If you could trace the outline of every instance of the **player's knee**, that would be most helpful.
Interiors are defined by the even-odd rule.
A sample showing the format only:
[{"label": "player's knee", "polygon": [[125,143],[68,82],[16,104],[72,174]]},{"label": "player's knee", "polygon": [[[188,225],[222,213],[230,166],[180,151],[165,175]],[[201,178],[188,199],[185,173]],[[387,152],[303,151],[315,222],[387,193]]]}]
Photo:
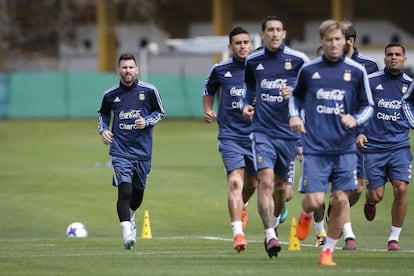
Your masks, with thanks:
[{"label": "player's knee", "polygon": [[349,206],[349,198],[347,194],[345,193],[334,193],[331,200],[331,205],[334,206],[336,206],[341,209],[346,207]]},{"label": "player's knee", "polygon": [[380,190],[376,189],[372,189],[374,190],[369,190],[366,197],[368,202],[372,203],[376,203],[380,202],[383,198],[384,195]]},{"label": "player's knee", "polygon": [[403,181],[399,180],[397,181],[393,181],[393,188],[395,197],[398,198],[405,196],[407,193],[407,184]]},{"label": "player's knee", "polygon": [[234,191],[240,191],[242,188],[242,182],[241,180],[237,178],[231,177],[230,179],[229,177],[228,184],[229,192]]}]

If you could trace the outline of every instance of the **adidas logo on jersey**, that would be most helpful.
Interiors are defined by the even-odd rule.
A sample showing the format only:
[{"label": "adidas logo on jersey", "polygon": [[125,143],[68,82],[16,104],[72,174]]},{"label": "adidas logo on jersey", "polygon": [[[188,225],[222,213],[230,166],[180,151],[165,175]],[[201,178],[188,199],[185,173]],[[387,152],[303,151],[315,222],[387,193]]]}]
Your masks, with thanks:
[{"label": "adidas logo on jersey", "polygon": [[116,103],[121,102],[120,98],[118,96],[114,99],[114,103]]},{"label": "adidas logo on jersey", "polygon": [[376,86],[375,89],[376,90],[384,90],[382,84],[380,84]]},{"label": "adidas logo on jersey", "polygon": [[316,72],[312,75],[312,79],[321,79],[321,77],[318,72]]},{"label": "adidas logo on jersey", "polygon": [[256,70],[264,70],[264,68],[262,64],[260,63],[256,68]]},{"label": "adidas logo on jersey", "polygon": [[227,71],[224,75],[224,77],[228,77],[228,78],[232,77],[232,73],[231,75],[230,71]]}]

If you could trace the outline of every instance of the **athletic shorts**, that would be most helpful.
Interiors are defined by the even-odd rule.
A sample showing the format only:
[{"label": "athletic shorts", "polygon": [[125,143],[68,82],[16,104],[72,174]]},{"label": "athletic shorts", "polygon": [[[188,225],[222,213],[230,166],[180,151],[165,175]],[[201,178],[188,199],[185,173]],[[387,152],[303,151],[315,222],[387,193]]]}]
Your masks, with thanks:
[{"label": "athletic shorts", "polygon": [[252,141],[253,153],[255,157],[255,166],[257,170],[268,168],[273,168],[275,174],[282,179],[286,179],[293,184],[293,179],[295,171],[295,161],[297,154],[298,141],[293,140],[289,140],[275,139],[265,134],[261,133],[255,133],[251,135]]},{"label": "athletic shorts", "polygon": [[410,148],[402,148],[397,150],[387,151],[380,153],[365,153],[365,164],[367,180],[367,189],[374,189],[385,185],[389,181],[396,179],[404,181],[409,183],[411,179],[412,169],[411,164],[412,160],[412,156]]},{"label": "athletic shorts", "polygon": [[148,176],[150,172],[151,168],[151,160],[132,160],[113,156],[111,157],[113,172],[113,183],[112,181],[113,186],[117,186],[124,182],[131,183],[133,187],[139,190],[145,190]]},{"label": "athletic shorts", "polygon": [[336,156],[304,155],[302,162],[302,171],[299,183],[299,192],[305,193],[306,192],[329,192],[329,183],[331,183],[331,191],[342,190],[355,190],[357,187],[357,175],[356,173],[357,155],[353,153],[348,154],[343,154]]},{"label": "athletic shorts", "polygon": [[229,140],[220,140],[218,144],[218,149],[221,154],[225,169],[226,173],[228,173],[236,169],[244,168],[247,173],[252,176],[258,176],[257,172],[254,167],[251,141],[242,142],[238,141]]}]

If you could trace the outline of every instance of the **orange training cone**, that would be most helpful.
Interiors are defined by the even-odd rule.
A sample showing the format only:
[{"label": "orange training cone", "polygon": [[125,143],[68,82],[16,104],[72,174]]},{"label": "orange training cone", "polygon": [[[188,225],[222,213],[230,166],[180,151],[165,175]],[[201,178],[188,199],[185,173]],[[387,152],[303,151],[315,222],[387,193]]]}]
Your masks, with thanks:
[{"label": "orange training cone", "polygon": [[152,238],[150,223],[148,210],[145,210],[144,215],[144,217],[142,229],[141,238]]},{"label": "orange training cone", "polygon": [[290,251],[299,251],[300,249],[300,243],[298,238],[296,234],[296,219],[294,218],[292,218],[290,234],[288,249]]}]

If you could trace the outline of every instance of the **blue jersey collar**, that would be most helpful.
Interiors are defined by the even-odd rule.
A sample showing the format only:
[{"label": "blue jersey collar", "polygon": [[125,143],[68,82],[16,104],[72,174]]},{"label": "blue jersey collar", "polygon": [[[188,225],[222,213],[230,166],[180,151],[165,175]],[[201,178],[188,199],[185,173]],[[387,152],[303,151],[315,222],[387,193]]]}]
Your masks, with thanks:
[{"label": "blue jersey collar", "polygon": [[122,82],[121,80],[120,83],[120,87],[121,87],[126,90],[132,89],[136,87],[138,84],[138,79],[135,79],[131,86],[127,86],[123,83]]},{"label": "blue jersey collar", "polygon": [[277,55],[283,52],[285,48],[285,45],[283,44],[281,44],[279,48],[275,51],[271,51],[266,47],[264,47],[265,53],[266,55],[271,56]]}]

